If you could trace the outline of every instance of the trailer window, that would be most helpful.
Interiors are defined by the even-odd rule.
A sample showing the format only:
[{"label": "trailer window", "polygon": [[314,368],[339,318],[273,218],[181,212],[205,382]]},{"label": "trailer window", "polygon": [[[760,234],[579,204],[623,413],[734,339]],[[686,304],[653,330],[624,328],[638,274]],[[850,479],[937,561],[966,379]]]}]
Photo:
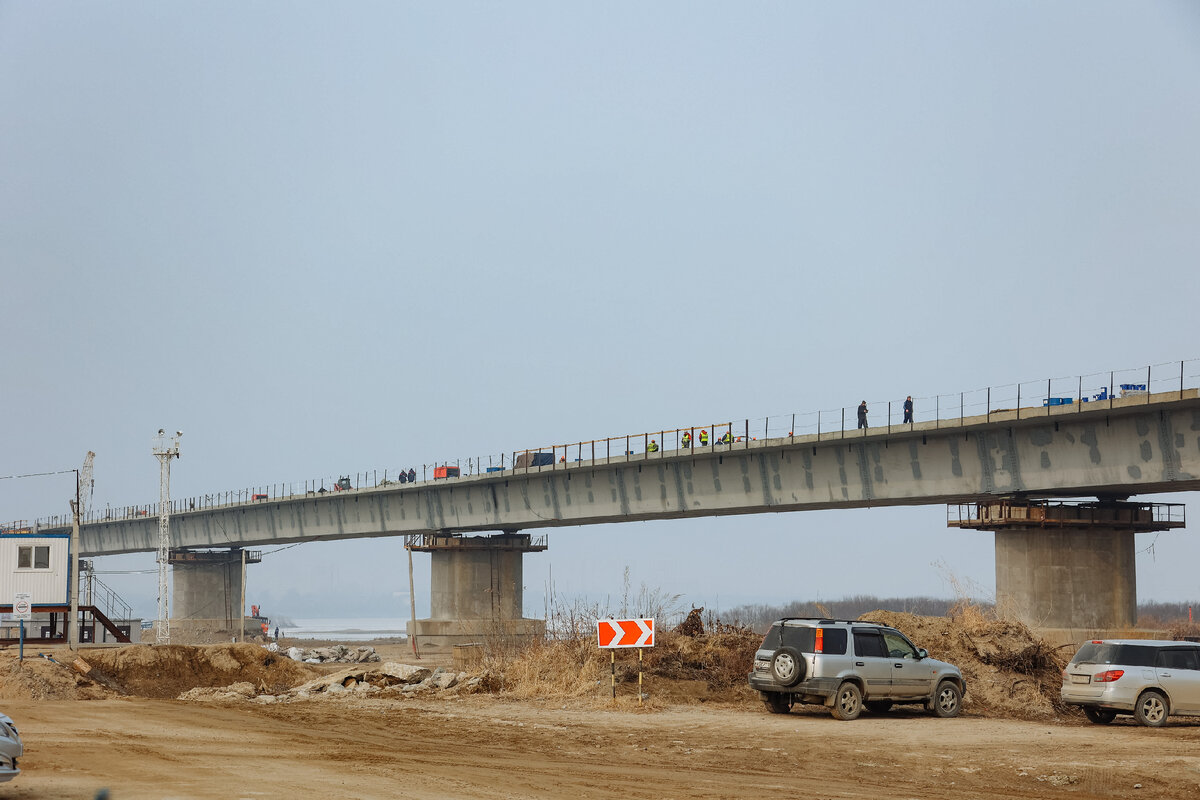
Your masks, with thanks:
[{"label": "trailer window", "polygon": [[50,563],[49,546],[34,546],[22,546],[18,548],[18,561],[17,565],[18,569],[50,569]]}]

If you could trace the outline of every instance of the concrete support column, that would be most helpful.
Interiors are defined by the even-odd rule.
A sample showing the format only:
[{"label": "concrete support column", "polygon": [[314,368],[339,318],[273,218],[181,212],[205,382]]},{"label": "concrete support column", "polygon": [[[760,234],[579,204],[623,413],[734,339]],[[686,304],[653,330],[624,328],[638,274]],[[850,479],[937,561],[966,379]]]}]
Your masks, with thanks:
[{"label": "concrete support column", "polygon": [[431,569],[431,619],[446,619],[510,620],[521,618],[523,607],[523,552],[491,547],[433,551]]},{"label": "concrete support column", "polygon": [[[236,635],[243,619],[242,598],[242,549],[232,548],[228,550],[208,551],[171,551],[168,560],[172,567],[171,614],[171,633],[179,632],[182,642],[200,640],[220,634]],[[246,564],[257,563],[261,560],[261,553],[247,551]]]},{"label": "concrete support column", "polygon": [[1012,527],[995,532],[997,606],[1002,614],[1014,617],[1037,629],[1073,629],[1110,630],[1130,627],[1137,622],[1137,603],[1134,534],[1128,531],[1105,529],[1062,530]]},{"label": "concrete support column", "polygon": [[525,553],[545,550],[545,544],[534,544],[528,534],[506,533],[501,535],[470,537],[447,535],[421,537],[407,546],[413,550],[431,553],[431,616],[417,621],[408,634],[415,635],[420,649],[442,650],[456,644],[477,643],[496,638],[527,638],[544,635],[544,620],[523,618],[523,557]]},{"label": "concrete support column", "polygon": [[998,498],[986,501],[950,505],[947,523],[952,527],[993,531],[995,536],[997,608],[1001,614],[1018,619],[1047,636],[1061,636],[1063,641],[1075,641],[1081,636],[1112,635],[1137,623],[1137,604],[1134,533],[1160,531],[1185,527],[1183,508],[1180,504],[1135,503],[1121,500],[1062,501]]}]

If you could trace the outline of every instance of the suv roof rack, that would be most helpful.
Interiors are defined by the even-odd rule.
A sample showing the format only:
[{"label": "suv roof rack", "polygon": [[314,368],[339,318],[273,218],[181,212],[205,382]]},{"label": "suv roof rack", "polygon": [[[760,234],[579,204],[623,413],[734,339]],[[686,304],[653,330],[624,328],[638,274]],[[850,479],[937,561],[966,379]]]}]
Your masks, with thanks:
[{"label": "suv roof rack", "polygon": [[878,625],[884,627],[892,627],[878,621],[859,619],[853,620],[813,617],[784,617],[777,620],[782,622],[791,621],[815,622],[819,624],[859,624]]}]

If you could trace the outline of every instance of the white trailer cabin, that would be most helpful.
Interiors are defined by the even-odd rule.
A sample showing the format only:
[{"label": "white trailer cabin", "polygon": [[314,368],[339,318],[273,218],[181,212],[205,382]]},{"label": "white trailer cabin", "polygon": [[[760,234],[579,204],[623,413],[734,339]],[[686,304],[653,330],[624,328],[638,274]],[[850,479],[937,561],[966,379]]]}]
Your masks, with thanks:
[{"label": "white trailer cabin", "polygon": [[70,534],[58,534],[28,533],[12,534],[0,534],[0,605],[11,605],[17,592],[31,593],[33,610],[37,610],[38,606],[60,606],[69,603],[70,557]]}]

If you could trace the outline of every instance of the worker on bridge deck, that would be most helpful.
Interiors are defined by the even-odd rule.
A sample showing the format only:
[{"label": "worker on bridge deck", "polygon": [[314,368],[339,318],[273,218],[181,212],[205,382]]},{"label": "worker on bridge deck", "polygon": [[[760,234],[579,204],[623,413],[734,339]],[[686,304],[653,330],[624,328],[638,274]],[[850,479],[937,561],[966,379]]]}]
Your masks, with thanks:
[{"label": "worker on bridge deck", "polygon": [[702,429],[699,433],[699,441],[701,446],[707,446],[709,443],[709,434],[707,429]]},{"label": "worker on bridge deck", "polygon": [[685,431],[682,433],[681,444],[684,449],[690,448],[692,443],[692,437],[690,431]]},{"label": "worker on bridge deck", "polygon": [[655,440],[651,440],[647,448],[647,452],[656,452],[659,450],[659,446]]},{"label": "worker on bridge deck", "polygon": [[725,444],[732,444],[733,440],[731,429],[726,431],[720,439],[720,443]]}]

